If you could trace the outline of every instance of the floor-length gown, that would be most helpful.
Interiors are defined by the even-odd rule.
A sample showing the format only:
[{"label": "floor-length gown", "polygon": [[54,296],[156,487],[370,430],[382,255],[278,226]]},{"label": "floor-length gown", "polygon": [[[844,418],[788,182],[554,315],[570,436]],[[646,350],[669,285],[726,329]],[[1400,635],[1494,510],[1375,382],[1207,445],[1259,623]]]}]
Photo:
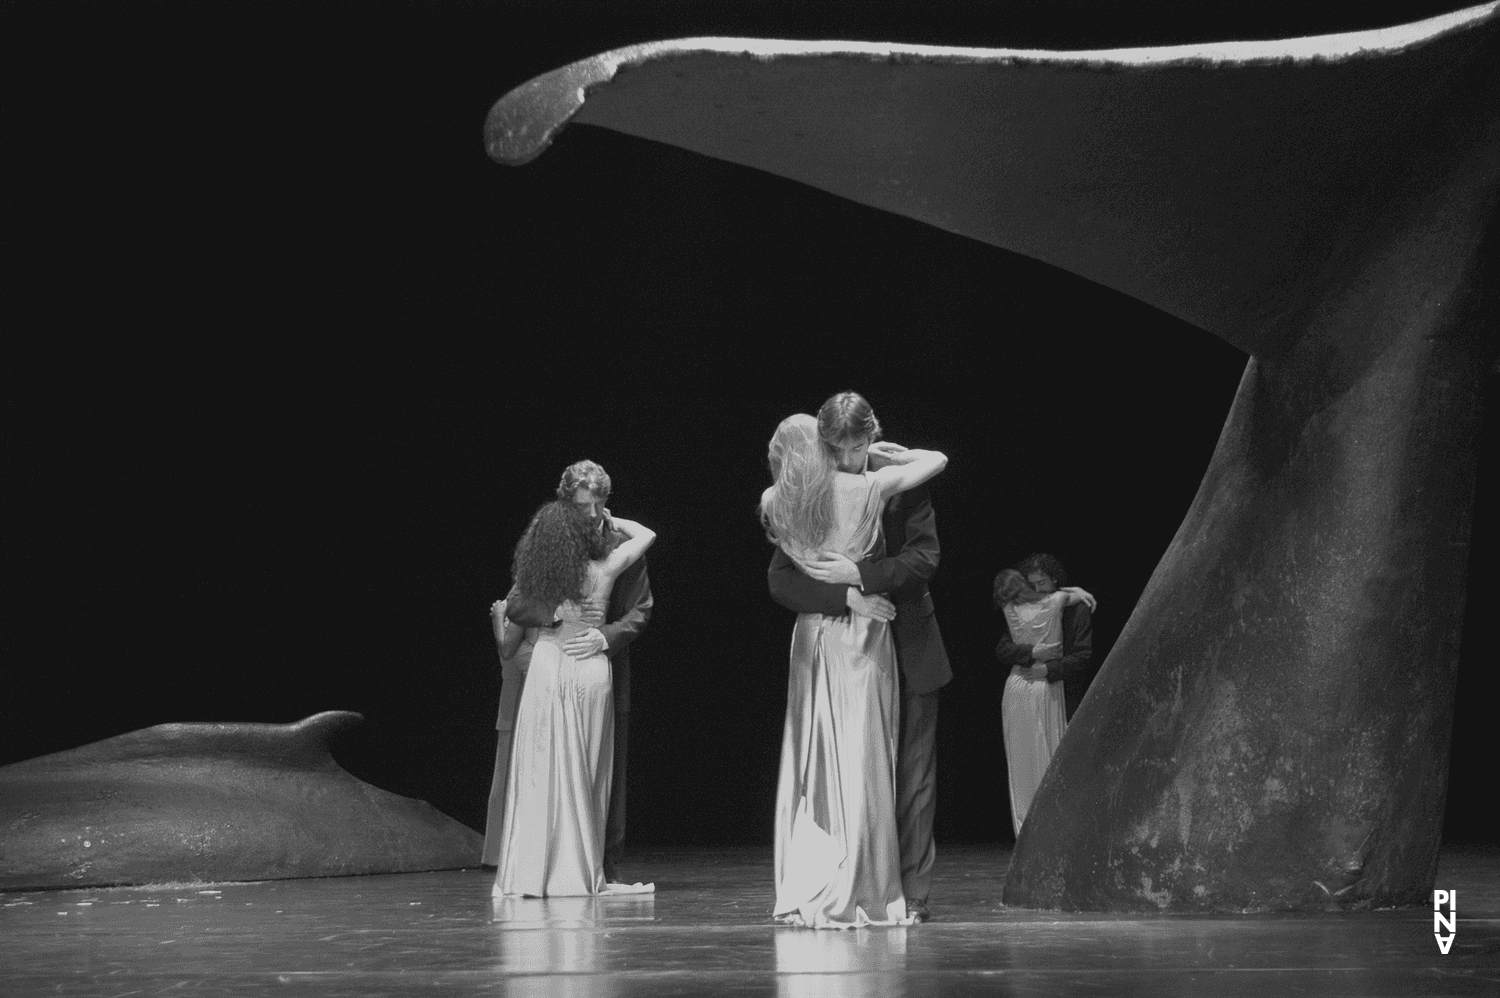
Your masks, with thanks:
[{"label": "floor-length gown", "polygon": [[[1033,799],[1067,727],[1063,683],[1027,678],[1024,667],[1016,666],[1007,678],[1002,700],[1002,719],[1008,771],[1013,831],[1017,836]],[[1008,604],[1003,610],[1015,644],[1030,646],[1061,641],[1062,611],[1067,599],[1065,594],[1053,593],[1036,602]]]},{"label": "floor-length gown", "polygon": [[[842,617],[800,614],[792,636],[788,698],[778,785],[775,834],[776,916],[788,922],[822,928],[844,928],[875,924],[909,924],[900,873],[900,856],[895,810],[895,766],[899,726],[899,698],[894,645],[889,622],[853,614]],[[872,475],[837,474],[835,484],[837,527],[822,547],[860,560],[882,543],[880,528],[882,498]]]},{"label": "floor-length gown", "polygon": [[[604,653],[577,660],[564,653],[561,645],[590,626],[568,616],[577,615],[577,604],[563,604],[569,609],[558,629],[538,631],[516,718],[500,856],[494,889],[495,895],[570,896],[604,893],[603,847],[612,772],[614,710],[610,665]],[[609,581],[602,578],[596,562],[589,566],[589,582],[595,596],[607,602]]]}]

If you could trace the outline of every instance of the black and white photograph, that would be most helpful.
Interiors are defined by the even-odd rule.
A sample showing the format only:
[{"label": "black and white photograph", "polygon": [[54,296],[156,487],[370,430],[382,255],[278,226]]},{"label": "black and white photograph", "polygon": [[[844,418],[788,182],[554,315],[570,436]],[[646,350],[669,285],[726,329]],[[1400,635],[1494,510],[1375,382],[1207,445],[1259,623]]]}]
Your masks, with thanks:
[{"label": "black and white photograph", "polygon": [[0,735],[0,990],[9,995],[299,994],[694,995],[1488,995],[1500,987],[1500,829],[1491,813],[1499,687],[1484,625],[1500,590],[1500,2],[1248,4],[682,0],[9,3],[0,4],[6,67],[5,613]]}]

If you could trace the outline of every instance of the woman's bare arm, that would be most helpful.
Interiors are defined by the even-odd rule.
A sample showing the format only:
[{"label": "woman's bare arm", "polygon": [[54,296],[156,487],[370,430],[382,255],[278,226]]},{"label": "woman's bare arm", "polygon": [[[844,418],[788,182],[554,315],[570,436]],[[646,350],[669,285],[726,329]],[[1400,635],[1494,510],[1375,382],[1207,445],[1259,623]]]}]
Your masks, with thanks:
[{"label": "woman's bare arm", "polygon": [[605,562],[604,567],[605,572],[611,575],[616,575],[639,559],[656,539],[656,533],[638,522],[614,516],[611,521],[614,527],[627,535],[627,540],[623,542],[610,553]]},{"label": "woman's bare arm", "polygon": [[1093,595],[1079,587],[1062,587],[1057,591],[1066,595],[1066,604],[1071,605],[1084,602],[1092,612],[1097,606],[1097,600]]},{"label": "woman's bare arm", "polygon": [[911,489],[931,479],[945,468],[947,459],[943,452],[900,448],[890,445],[882,449],[881,454],[888,463],[873,473],[875,480],[883,495],[888,496]]}]

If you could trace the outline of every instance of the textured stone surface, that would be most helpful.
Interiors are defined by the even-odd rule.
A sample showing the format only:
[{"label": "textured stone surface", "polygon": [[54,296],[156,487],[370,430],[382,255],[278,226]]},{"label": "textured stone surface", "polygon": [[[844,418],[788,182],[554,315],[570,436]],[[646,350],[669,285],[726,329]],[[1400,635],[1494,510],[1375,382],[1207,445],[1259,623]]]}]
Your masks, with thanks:
[{"label": "textured stone surface", "polygon": [[1480,46],[1448,57],[1441,96],[1406,135],[1393,139],[1369,186],[1380,196],[1348,208],[1336,248],[1312,274],[1313,295],[1277,320],[1249,366],[1199,493],[1063,742],[1020,838],[1006,893],[1008,903],[1082,909],[1286,910],[1430,903],[1442,825],[1482,397],[1495,354],[1497,247],[1493,219],[1500,174],[1500,38],[1491,26]]},{"label": "textured stone surface", "polygon": [[398,796],[360,781],[338,766],[327,750],[331,737],[363,719],[358,714],[331,710],[292,724],[164,724],[0,768],[0,889],[78,887],[102,885],[253,880],[446,869],[478,865],[482,837],[422,801]]},{"label": "textured stone surface", "polygon": [[1198,497],[1064,739],[1019,840],[1005,900],[1029,907],[1130,910],[1306,910],[1420,902],[1431,887],[1441,831],[1483,379],[1494,369],[1497,265],[1493,223],[1500,167],[1500,28],[1494,3],[1392,30],[1286,41],[1071,53],[714,38],[652,43],[601,55],[536,79],[501,99],[486,124],[491,156],[517,162],[533,157],[570,117],[748,165],[1049,262],[1141,299],[1224,338],[1253,356]]}]

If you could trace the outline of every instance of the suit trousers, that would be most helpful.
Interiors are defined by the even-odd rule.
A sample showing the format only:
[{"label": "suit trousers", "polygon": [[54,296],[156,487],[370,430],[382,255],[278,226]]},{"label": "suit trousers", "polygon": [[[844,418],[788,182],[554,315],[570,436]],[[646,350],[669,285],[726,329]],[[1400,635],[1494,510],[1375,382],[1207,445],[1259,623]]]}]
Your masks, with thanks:
[{"label": "suit trousers", "polygon": [[917,695],[906,692],[903,676],[897,773],[896,815],[901,856],[902,891],[907,900],[925,903],[929,896],[936,853],[933,832],[936,798],[936,731],[940,691]]},{"label": "suit trousers", "polygon": [[511,729],[496,730],[497,739],[495,763],[488,803],[487,819],[481,861],[484,865],[493,867],[498,865],[502,839],[506,789],[508,782],[510,759],[514,733]]},{"label": "suit trousers", "polygon": [[609,808],[606,824],[603,865],[606,879],[612,882],[616,880],[615,864],[623,852],[626,822],[626,788],[628,735],[630,712],[616,710],[614,722],[614,755]]}]

